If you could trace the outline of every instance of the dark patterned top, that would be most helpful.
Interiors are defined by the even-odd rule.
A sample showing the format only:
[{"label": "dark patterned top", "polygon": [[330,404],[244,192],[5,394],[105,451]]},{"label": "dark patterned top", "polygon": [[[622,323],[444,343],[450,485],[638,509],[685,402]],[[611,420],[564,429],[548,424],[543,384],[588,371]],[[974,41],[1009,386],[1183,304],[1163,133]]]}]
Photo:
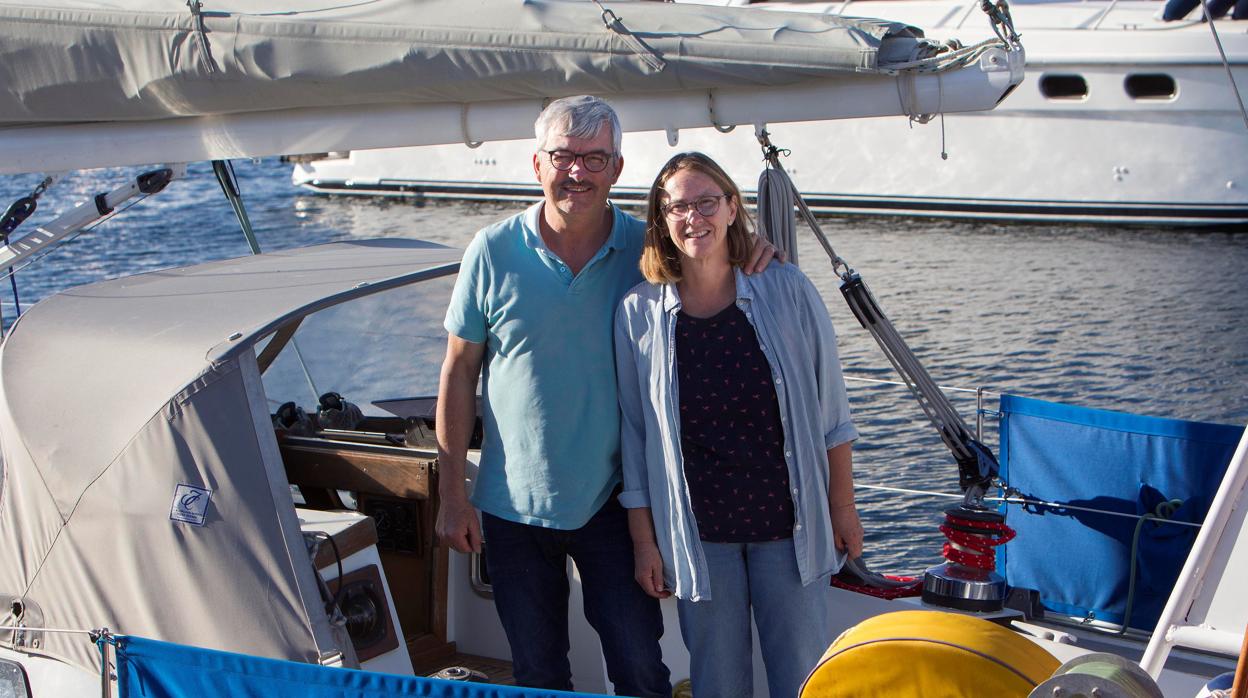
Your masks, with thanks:
[{"label": "dark patterned top", "polygon": [[791,537],[794,517],[779,408],[770,368],[754,330],[740,308],[733,304],[713,317],[700,319],[679,312],[676,329],[676,343],[682,454],[692,507],[701,540],[712,542],[752,542],[778,540]]}]

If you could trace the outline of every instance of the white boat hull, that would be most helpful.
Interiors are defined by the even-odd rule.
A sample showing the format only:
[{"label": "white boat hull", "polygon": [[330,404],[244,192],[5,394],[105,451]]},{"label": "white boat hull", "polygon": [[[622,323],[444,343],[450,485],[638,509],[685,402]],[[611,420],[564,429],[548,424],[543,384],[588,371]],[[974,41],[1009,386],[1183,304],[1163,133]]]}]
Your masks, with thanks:
[{"label": "white boat hull", "polygon": [[[994,111],[951,115],[916,125],[903,116],[769,125],[773,143],[792,152],[783,162],[813,209],[827,213],[842,213],[1233,227],[1248,224],[1248,131],[1206,25],[1155,22],[1156,3],[1122,1],[1093,28],[1108,2],[1018,4],[1014,16],[1027,48],[1027,79]],[[296,165],[294,183],[319,192],[466,199],[528,199],[541,195],[531,167],[533,140],[487,142],[474,150],[462,145],[359,151]],[[763,163],[751,128],[742,126],[726,137],[710,128],[671,132],[628,133],[624,140],[625,170],[614,192],[618,201],[640,201],[662,163],[676,152],[701,149],[717,159],[750,192]],[[959,2],[880,2],[848,9],[931,27],[932,36],[957,35],[973,41],[986,22]],[[1248,86],[1248,35],[1239,21],[1218,24],[1237,81]],[[1129,76],[1167,75],[1175,87],[1170,97],[1131,97],[1125,85]],[[1046,77],[1080,76],[1087,88],[1083,98],[1054,98]]]}]

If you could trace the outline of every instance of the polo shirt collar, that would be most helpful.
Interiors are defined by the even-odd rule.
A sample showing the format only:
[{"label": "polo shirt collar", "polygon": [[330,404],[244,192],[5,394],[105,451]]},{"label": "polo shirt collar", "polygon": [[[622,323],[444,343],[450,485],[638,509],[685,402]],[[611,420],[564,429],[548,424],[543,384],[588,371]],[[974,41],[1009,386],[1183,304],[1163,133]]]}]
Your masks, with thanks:
[{"label": "polo shirt collar", "polygon": [[[523,229],[524,241],[530,248],[549,251],[540,233],[540,218],[546,201],[542,200],[535,203],[524,212],[523,218],[524,222]],[[608,202],[612,217],[612,226],[611,231],[603,247],[611,250],[625,249],[627,243],[622,219],[625,213],[612,203]]]}]

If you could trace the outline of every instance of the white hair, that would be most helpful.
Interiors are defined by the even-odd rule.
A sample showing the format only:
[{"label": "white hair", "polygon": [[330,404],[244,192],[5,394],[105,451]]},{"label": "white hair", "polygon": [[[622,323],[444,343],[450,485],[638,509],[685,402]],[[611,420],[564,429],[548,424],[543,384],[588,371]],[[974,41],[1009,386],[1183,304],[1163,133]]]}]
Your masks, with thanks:
[{"label": "white hair", "polygon": [[564,136],[591,139],[597,136],[605,123],[611,131],[613,152],[619,154],[621,147],[622,131],[617,114],[607,102],[597,97],[583,95],[563,98],[551,102],[541,113],[534,124],[538,150],[545,150],[547,143],[551,136]]}]

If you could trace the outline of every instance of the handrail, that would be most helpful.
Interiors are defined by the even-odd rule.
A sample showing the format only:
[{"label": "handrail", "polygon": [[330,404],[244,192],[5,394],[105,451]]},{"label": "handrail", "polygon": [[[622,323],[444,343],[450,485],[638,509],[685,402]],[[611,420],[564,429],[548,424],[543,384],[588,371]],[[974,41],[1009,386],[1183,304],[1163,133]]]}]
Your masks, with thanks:
[{"label": "handrail", "polygon": [[1119,0],[1112,0],[1101,13],[1090,28],[1090,30],[1096,31],[1105,19],[1112,11],[1116,6]]}]

